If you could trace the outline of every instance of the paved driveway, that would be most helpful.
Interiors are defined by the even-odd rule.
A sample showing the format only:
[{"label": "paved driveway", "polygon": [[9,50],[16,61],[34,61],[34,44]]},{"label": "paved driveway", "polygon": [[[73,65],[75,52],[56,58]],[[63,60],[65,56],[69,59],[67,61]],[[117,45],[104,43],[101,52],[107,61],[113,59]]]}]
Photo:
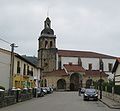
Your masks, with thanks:
[{"label": "paved driveway", "polygon": [[102,103],[99,101],[83,101],[82,97],[78,96],[78,92],[55,92],[52,94],[47,95],[44,97],[38,98],[34,98],[34,99],[23,102],[10,106],[9,106],[5,108],[0,109],[0,111],[120,111],[120,110],[116,109],[110,109]]}]

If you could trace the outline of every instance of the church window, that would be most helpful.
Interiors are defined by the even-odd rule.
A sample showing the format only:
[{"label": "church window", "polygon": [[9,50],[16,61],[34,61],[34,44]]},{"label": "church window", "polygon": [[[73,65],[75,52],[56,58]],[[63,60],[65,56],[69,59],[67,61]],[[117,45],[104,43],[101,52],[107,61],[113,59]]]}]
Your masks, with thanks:
[{"label": "church window", "polygon": [[61,61],[58,61],[58,69],[61,69]]},{"label": "church window", "polygon": [[48,41],[46,39],[45,44],[45,48],[48,48]]},{"label": "church window", "polygon": [[53,45],[52,41],[51,40],[50,43],[50,49]]},{"label": "church window", "polygon": [[50,32],[47,32],[47,34],[50,34]]},{"label": "church window", "polygon": [[111,73],[113,65],[112,63],[109,63],[108,66],[109,69],[108,69]]},{"label": "church window", "polygon": [[92,70],[92,64],[88,64],[89,70]]}]

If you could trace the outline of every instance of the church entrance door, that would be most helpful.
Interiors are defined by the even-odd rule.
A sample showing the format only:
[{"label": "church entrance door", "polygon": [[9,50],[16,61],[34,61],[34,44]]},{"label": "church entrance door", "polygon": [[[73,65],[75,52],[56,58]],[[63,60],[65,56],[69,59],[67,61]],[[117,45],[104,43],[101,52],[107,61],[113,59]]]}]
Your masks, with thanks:
[{"label": "church entrance door", "polygon": [[66,89],[66,81],[63,79],[59,79],[57,82],[57,89]]}]

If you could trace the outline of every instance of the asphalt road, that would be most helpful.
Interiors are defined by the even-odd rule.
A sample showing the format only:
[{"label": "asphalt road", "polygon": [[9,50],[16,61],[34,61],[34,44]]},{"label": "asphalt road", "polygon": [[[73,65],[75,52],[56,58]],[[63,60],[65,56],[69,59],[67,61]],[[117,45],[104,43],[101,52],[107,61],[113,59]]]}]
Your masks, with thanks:
[{"label": "asphalt road", "polygon": [[83,101],[83,100],[82,96],[78,96],[78,92],[55,92],[52,94],[46,95],[45,97],[37,98],[32,99],[27,101],[18,103],[14,105],[3,108],[0,109],[0,111],[120,111],[120,109],[111,109],[109,108],[105,105],[99,101]]}]

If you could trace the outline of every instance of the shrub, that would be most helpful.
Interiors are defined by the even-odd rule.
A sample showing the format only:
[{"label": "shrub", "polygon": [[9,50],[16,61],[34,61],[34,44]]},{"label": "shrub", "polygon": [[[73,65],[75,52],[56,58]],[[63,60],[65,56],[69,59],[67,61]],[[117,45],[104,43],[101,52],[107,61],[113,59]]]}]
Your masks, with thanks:
[{"label": "shrub", "polygon": [[1,86],[0,85],[0,89],[6,90],[5,89],[5,87]]},{"label": "shrub", "polygon": [[120,96],[120,85],[115,85],[114,90],[115,95],[116,94],[119,94]]}]

